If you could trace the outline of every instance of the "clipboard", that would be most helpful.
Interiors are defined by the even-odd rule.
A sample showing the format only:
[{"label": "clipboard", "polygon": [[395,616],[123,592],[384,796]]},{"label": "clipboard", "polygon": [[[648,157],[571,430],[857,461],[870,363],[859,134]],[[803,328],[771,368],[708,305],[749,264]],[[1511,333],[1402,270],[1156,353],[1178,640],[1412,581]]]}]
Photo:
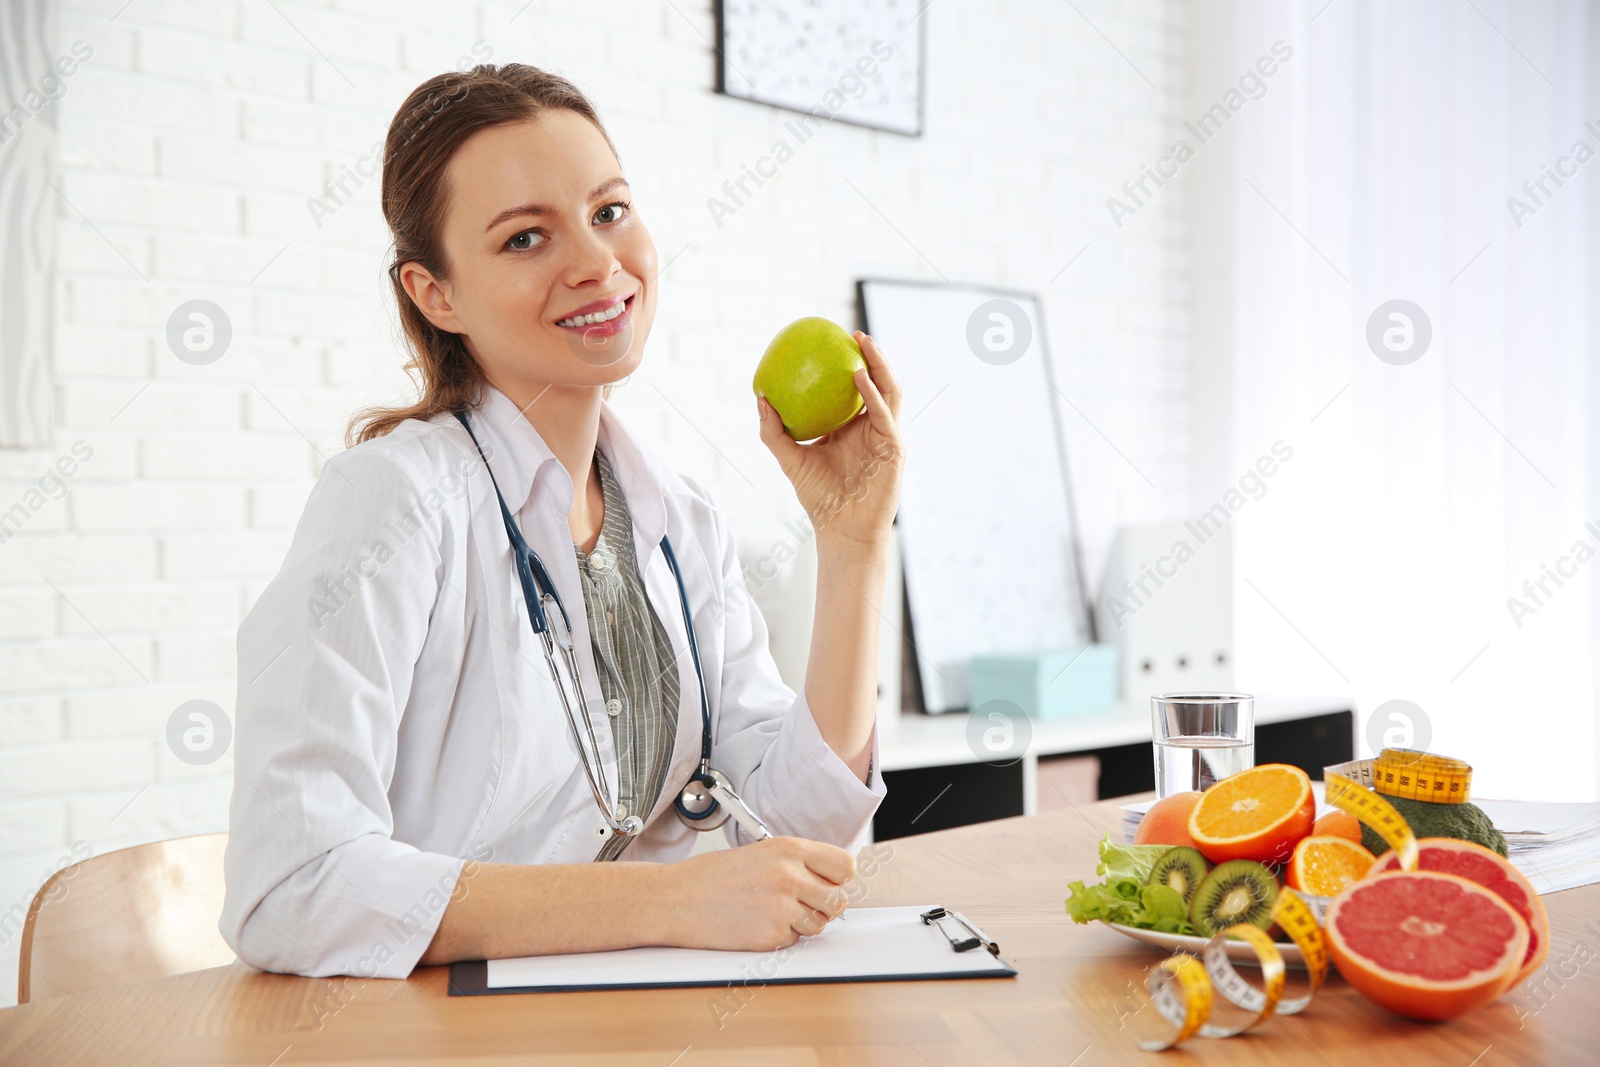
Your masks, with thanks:
[{"label": "clipboard", "polygon": [[740,985],[757,985],[1016,977],[1017,971],[999,956],[999,946],[960,913],[932,905],[850,908],[845,922],[832,922],[815,936],[803,937],[791,946],[765,952],[709,950],[653,946],[609,951],[458,962],[450,965],[449,994],[453,996]]}]

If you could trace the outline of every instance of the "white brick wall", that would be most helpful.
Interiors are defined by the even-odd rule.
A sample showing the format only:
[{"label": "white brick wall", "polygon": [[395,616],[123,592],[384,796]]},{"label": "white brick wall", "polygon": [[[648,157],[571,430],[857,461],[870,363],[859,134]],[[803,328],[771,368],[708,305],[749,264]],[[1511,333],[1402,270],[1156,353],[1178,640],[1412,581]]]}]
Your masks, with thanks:
[{"label": "white brick wall", "polygon": [[[932,279],[925,257],[952,279],[1028,289],[1042,294],[1060,383],[1077,409],[1062,408],[1092,580],[1115,524],[1182,512],[1189,429],[1184,188],[1177,181],[1117,230],[1104,201],[1164,150],[1183,114],[1188,7],[1180,0],[936,0],[927,10],[925,136],[915,139],[839,124],[824,128],[721,229],[704,203],[768,147],[792,113],[715,95],[709,0],[430,2],[423,0],[137,0],[109,22],[125,0],[64,0],[59,20],[62,48],[81,38],[95,50],[59,101],[61,172],[56,438],[53,449],[0,452],[0,512],[16,503],[80,439],[93,453],[0,552],[0,1004],[11,1002],[16,943],[4,919],[81,840],[98,852],[145,840],[224,828],[231,760],[190,768],[166,750],[164,723],[179,703],[204,698],[232,710],[234,628],[281,559],[309,486],[355,407],[407,393],[382,271],[387,243],[371,179],[318,228],[305,205],[370,149],[408,89],[481,50],[560,70],[594,98],[621,152],[641,211],[669,268],[645,367],[612,398],[677,466],[710,481],[747,542],[768,546],[799,507],[756,434],[749,374],[776,327],[806,313],[853,325],[853,279],[862,275]],[[232,348],[215,364],[191,367],[166,350],[164,325],[176,305],[198,297],[221,304],[233,322]]]}]

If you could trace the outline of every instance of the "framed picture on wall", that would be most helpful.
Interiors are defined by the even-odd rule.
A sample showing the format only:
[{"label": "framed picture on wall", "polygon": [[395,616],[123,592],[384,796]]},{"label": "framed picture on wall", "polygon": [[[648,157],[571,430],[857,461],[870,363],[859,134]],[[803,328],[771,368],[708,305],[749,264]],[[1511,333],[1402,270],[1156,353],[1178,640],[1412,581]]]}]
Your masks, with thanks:
[{"label": "framed picture on wall", "polygon": [[860,324],[892,356],[905,401],[900,427],[908,455],[896,520],[910,625],[906,632],[916,661],[921,710],[934,714],[968,709],[971,656],[1079,648],[1095,640],[1095,625],[1079,552],[1080,538],[1041,307],[1035,294],[971,285],[861,278],[856,286]]},{"label": "framed picture on wall", "polygon": [[807,0],[803,3],[774,3],[769,0],[717,0],[715,6],[717,42],[717,92],[803,113],[822,121],[838,121],[913,136],[922,133],[922,114],[925,0]]}]

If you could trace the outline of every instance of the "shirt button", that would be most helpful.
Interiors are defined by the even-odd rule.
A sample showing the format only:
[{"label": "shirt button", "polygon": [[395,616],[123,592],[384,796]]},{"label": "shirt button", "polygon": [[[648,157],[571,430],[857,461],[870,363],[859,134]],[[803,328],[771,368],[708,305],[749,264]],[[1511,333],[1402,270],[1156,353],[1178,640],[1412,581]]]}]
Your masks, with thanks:
[{"label": "shirt button", "polygon": [[628,814],[627,805],[619,803],[617,807],[616,816],[619,821],[627,818]]},{"label": "shirt button", "polygon": [[588,562],[588,566],[591,572],[598,573],[603,573],[608,568],[608,561],[606,557],[603,553],[596,551],[590,555]]},{"label": "shirt button", "polygon": [[620,699],[616,698],[611,698],[606,701],[605,705],[608,715],[615,717],[620,714],[622,707]]}]

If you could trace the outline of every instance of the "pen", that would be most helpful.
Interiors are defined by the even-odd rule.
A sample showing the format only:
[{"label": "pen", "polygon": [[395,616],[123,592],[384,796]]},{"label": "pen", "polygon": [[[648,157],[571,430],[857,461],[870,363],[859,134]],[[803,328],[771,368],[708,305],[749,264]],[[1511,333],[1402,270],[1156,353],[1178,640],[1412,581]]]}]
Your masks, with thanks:
[{"label": "pen", "polygon": [[[718,774],[708,790],[715,799],[726,807],[731,817],[750,834],[760,840],[770,839],[775,836],[765,823]],[[835,917],[842,921],[845,917],[842,913]]]},{"label": "pen", "polygon": [[749,807],[735,791],[718,776],[709,789],[713,797],[721,804],[725,806],[734,820],[750,834],[759,840],[769,839],[775,836],[767,825]]}]

